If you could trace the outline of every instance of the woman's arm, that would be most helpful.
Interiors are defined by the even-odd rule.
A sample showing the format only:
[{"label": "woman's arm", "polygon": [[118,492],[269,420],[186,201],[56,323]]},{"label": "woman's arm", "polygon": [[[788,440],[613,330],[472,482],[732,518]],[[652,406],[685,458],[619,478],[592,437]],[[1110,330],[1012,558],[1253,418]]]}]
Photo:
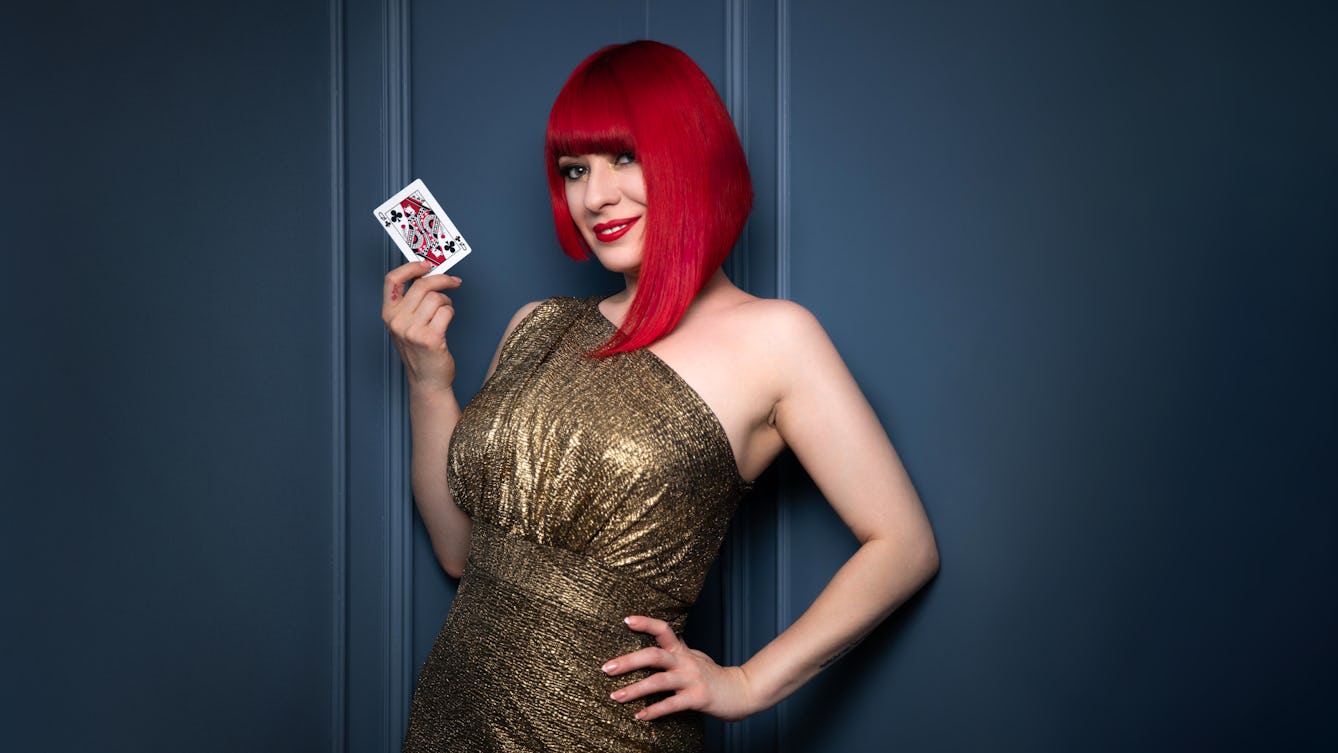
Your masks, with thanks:
[{"label": "woman's arm", "polygon": [[446,340],[446,333],[455,312],[450,299],[440,291],[459,287],[460,279],[447,275],[425,276],[432,267],[426,262],[411,262],[388,272],[384,282],[382,317],[403,362],[409,389],[412,436],[411,480],[416,504],[427,529],[439,564],[454,577],[459,577],[468,551],[470,520],[453,502],[446,483],[445,464],[450,437],[461,411],[452,389],[456,368]]},{"label": "woman's arm", "polygon": [[742,666],[753,703],[761,710],[780,701],[852,648],[938,571],[938,553],[930,525],[920,500],[882,425],[820,325],[807,311],[792,305],[785,318],[783,342],[789,342],[785,384],[772,422],[830,504],[861,544],[799,619]]},{"label": "woman's arm", "polygon": [[461,578],[467,557],[472,526],[471,520],[456,506],[447,484],[446,463],[450,440],[461,411],[452,388],[435,391],[410,384],[410,414],[412,441],[411,481],[416,506],[427,530],[439,564],[453,578]]},{"label": "woman's arm", "polygon": [[647,720],[692,707],[725,719],[738,719],[775,705],[856,644],[938,571],[938,557],[933,535],[922,505],[885,431],[820,325],[806,310],[789,303],[769,302],[767,351],[751,361],[760,372],[748,375],[759,383],[774,383],[778,397],[769,419],[861,545],[799,619],[740,667],[719,667],[703,653],[688,649],[662,621],[639,616],[628,619],[630,628],[655,635],[659,646],[619,657],[607,671],[615,675],[645,666],[665,670],[619,691],[615,699],[625,701],[655,692],[677,691],[673,696],[648,707],[637,716]]},{"label": "woman's arm", "polygon": [[[383,319],[401,356],[409,388],[412,441],[411,479],[416,505],[427,530],[438,561],[450,576],[460,578],[468,553],[472,523],[455,503],[447,484],[446,464],[450,440],[461,411],[453,389],[456,368],[445,335],[455,312],[449,298],[439,291],[457,288],[461,280],[447,275],[423,276],[431,268],[425,262],[411,262],[388,273],[383,294]],[[507,335],[535,304],[530,304],[519,311],[507,328]],[[496,367],[498,355],[494,355],[488,374]]]}]

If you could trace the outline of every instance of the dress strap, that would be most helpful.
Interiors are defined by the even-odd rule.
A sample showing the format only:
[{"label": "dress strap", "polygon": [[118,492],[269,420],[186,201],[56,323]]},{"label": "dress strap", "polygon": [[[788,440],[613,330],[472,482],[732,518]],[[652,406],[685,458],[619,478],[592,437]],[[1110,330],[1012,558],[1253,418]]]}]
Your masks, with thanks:
[{"label": "dress strap", "polygon": [[567,297],[552,297],[541,302],[517,325],[502,345],[500,360],[514,364],[535,363],[545,360],[562,339],[564,335],[586,310],[585,300]]}]

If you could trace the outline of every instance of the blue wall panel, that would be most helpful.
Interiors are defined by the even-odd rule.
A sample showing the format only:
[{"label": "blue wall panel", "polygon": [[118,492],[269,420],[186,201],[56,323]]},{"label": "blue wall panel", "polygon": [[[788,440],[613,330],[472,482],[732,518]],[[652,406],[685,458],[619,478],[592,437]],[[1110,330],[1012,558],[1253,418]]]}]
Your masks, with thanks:
[{"label": "blue wall panel", "polygon": [[[1333,433],[1335,251],[1334,122],[1335,16],[1316,7],[1260,10],[1199,3],[1167,8],[1041,3],[872,4],[795,2],[793,46],[793,295],[823,320],[900,447],[934,520],[945,564],[924,598],[791,704],[792,750],[1186,750],[1324,749],[1336,739],[1322,708],[1334,706],[1335,611]],[[851,547],[843,528],[811,492],[796,502],[792,565],[795,606],[809,600]]]},{"label": "blue wall panel", "polygon": [[393,394],[402,377],[392,369],[395,357],[379,317],[380,281],[398,253],[370,217],[370,211],[395,189],[391,175],[389,67],[399,28],[389,17],[392,8],[385,2],[349,0],[342,12],[343,105],[338,113],[344,124],[344,226],[347,248],[345,264],[347,419],[346,535],[345,544],[344,688],[340,688],[336,713],[342,716],[337,751],[386,751],[401,722],[392,722],[391,700],[395,669],[404,663],[392,646],[389,544],[390,510],[404,502],[404,470],[391,456],[392,439],[398,438],[391,421],[403,412]]},{"label": "blue wall panel", "polygon": [[330,95],[328,6],[325,2],[237,3],[207,7],[145,2],[131,7],[79,2],[6,11],[0,46],[5,88],[3,149],[4,325],[7,346],[2,564],[5,580],[2,742],[4,750],[199,751],[271,750],[324,751],[331,747],[331,574]]}]

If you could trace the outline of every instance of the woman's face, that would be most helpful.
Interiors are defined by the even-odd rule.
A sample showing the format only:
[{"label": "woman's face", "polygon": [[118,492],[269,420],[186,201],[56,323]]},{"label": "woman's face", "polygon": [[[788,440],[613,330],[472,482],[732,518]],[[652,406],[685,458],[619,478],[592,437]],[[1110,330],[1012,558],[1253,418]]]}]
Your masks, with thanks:
[{"label": "woman's face", "polygon": [[626,274],[636,274],[640,267],[645,233],[646,193],[641,166],[630,152],[616,154],[590,154],[559,157],[558,170],[564,182],[567,202],[571,217],[588,245],[603,266],[611,271]]}]

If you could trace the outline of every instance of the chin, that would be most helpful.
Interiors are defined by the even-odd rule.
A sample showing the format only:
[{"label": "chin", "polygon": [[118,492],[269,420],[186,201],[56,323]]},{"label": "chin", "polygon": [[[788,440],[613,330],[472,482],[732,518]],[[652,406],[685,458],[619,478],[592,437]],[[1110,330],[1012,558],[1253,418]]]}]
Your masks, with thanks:
[{"label": "chin", "polygon": [[638,250],[624,250],[605,249],[592,252],[595,257],[606,270],[619,274],[633,273],[639,270],[641,263],[641,255]]}]

